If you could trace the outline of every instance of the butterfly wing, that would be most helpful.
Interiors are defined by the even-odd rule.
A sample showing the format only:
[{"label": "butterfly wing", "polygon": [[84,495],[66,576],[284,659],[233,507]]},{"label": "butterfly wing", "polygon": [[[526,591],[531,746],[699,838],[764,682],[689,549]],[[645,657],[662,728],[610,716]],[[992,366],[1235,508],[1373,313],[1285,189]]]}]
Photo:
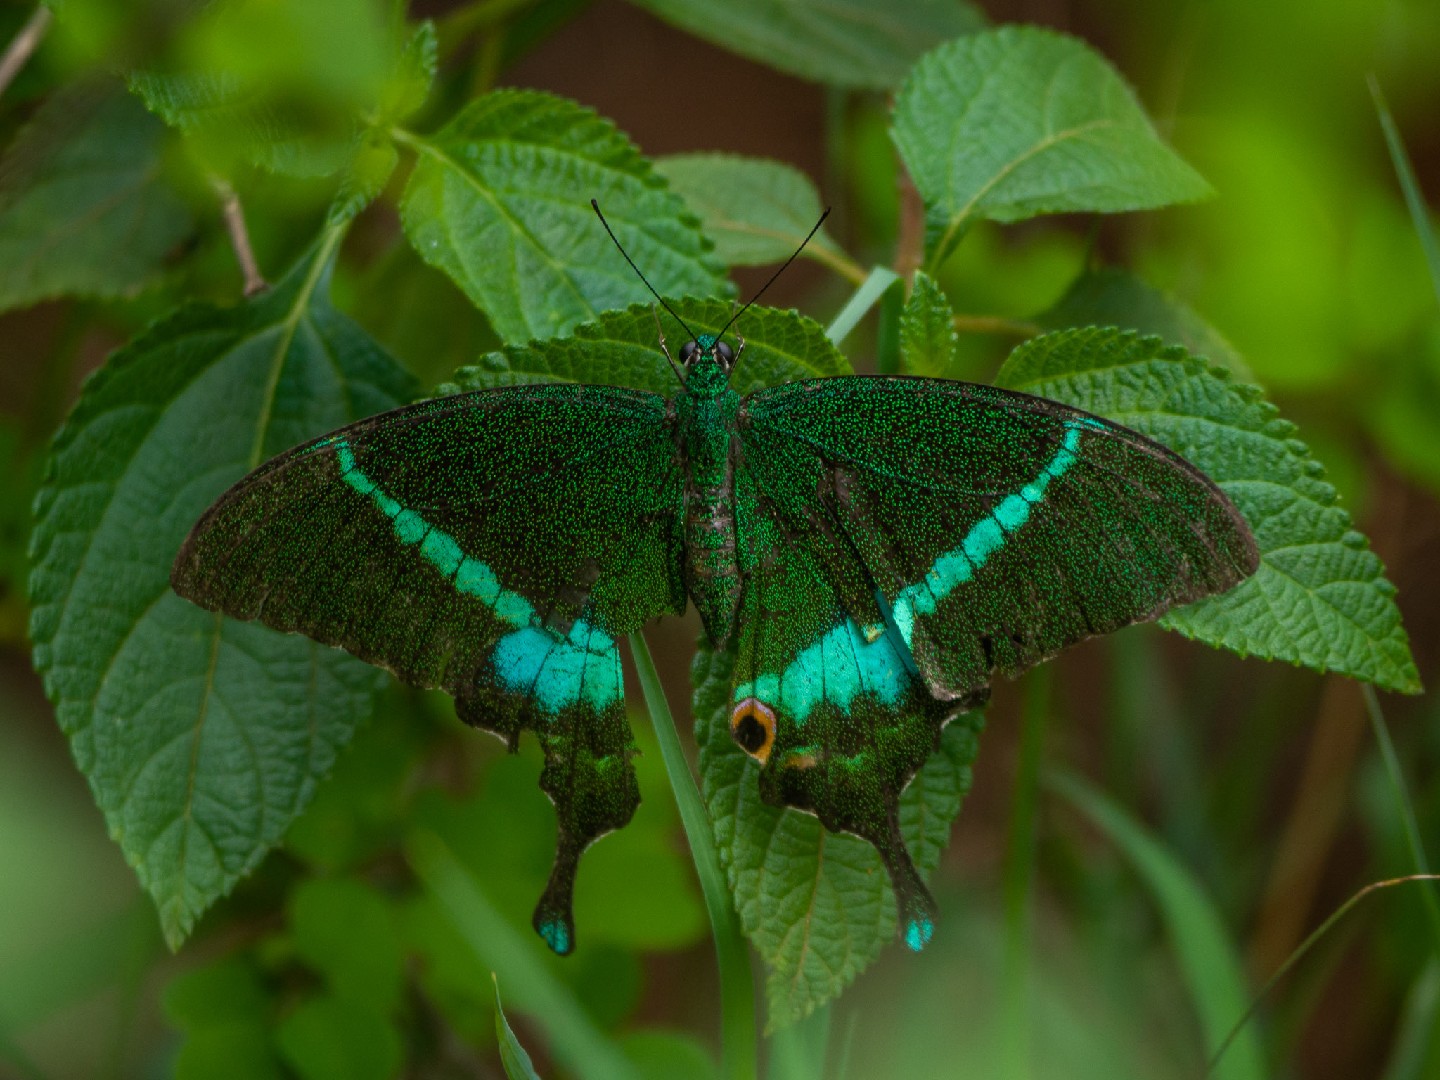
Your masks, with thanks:
[{"label": "butterfly wing", "polygon": [[935,745],[942,723],[983,699],[994,672],[1012,676],[1086,637],[1159,615],[1174,605],[1224,590],[1254,571],[1259,558],[1249,528],[1223,493],[1183,459],[1135,432],[1051,401],[992,387],[926,379],[845,377],[786,384],[747,397],[739,418],[743,460],[737,472],[737,505],[751,508],[740,532],[747,562],[731,726],[738,739],[758,744],[771,727],[760,783],[767,800],[814,809],[824,821],[875,841],[895,881],[906,941],[917,949],[929,938],[929,903],[894,827],[898,794]]},{"label": "butterfly wing", "polygon": [[558,953],[574,948],[570,900],[578,856],[596,836],[627,823],[638,801],[617,639],[656,615],[684,610],[680,557],[681,484],[667,402],[655,395],[612,387],[551,384],[483,391],[427,401],[355,423],[267,462],[223,495],[194,526],[171,571],[175,591],[205,607],[339,646],[419,687],[441,687],[455,697],[460,717],[516,743],[522,728],[536,732],[546,756],[540,784],[557,806],[559,833],[554,871],[534,917],[537,929]]}]

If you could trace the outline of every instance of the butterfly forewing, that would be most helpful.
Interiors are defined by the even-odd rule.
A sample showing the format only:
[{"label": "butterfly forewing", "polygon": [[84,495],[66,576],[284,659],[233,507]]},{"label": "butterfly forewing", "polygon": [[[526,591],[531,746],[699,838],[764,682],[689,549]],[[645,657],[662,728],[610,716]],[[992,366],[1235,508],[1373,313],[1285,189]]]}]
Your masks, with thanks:
[{"label": "butterfly forewing", "polygon": [[747,399],[741,421],[745,458],[758,464],[784,454],[790,474],[803,467],[812,499],[808,514],[833,522],[828,532],[811,531],[811,540],[857,562],[861,598],[851,609],[865,623],[879,598],[935,696],[961,699],[986,687],[995,671],[1012,676],[1085,637],[1159,615],[1172,606],[1228,588],[1255,570],[1258,557],[1250,532],[1235,508],[1214,484],[1177,455],[1136,433],[1057,403],[998,388],[928,379],[856,377],[809,381],[762,391]]},{"label": "butterfly forewing", "polygon": [[478,392],[426,402],[359,422],[282,455],[235,485],[195,526],[171,572],[176,592],[214,610],[316,638],[386,667],[412,685],[441,687],[455,696],[461,717],[515,741],[523,727],[535,730],[547,757],[541,785],[556,802],[560,825],[558,860],[535,924],[558,952],[574,947],[568,900],[577,858],[594,836],[626,823],[638,801],[623,701],[618,639],[658,614],[683,610],[679,521],[682,484],[666,400],[643,392],[597,386],[547,385]]}]

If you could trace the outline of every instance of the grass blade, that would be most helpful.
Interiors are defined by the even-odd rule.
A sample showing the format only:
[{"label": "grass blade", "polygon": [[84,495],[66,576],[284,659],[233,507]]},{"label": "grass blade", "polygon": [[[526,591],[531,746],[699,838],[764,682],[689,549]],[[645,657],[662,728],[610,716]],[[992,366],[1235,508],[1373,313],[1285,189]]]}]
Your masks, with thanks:
[{"label": "grass blade", "polygon": [[894,271],[882,266],[876,266],[827,328],[826,335],[837,346],[844,340],[864,316],[900,278]]},{"label": "grass blade", "polygon": [[[1418,876],[1429,876],[1430,870],[1413,805],[1398,758],[1373,687],[1367,684],[1362,686],[1362,693],[1389,781],[1397,815],[1400,819],[1411,855],[1412,871]],[[1422,892],[1428,921],[1434,940],[1433,944],[1440,950],[1440,903],[1433,888],[1426,886]]]},{"label": "grass blade", "polygon": [[1440,245],[1432,228],[1429,214],[1406,151],[1377,79],[1372,74],[1368,78],[1368,83],[1390,154],[1412,221],[1413,226],[1423,249],[1436,295],[1440,300]]},{"label": "grass blade", "polygon": [[739,1080],[756,1075],[757,1045],[754,988],[748,951],[715,844],[708,813],[680,744],[676,726],[644,637],[638,632],[629,636],[646,705],[657,737],[695,865],[714,935],[722,998],[722,1076]]},{"label": "grass blade", "polygon": [[1234,1016],[1247,1016],[1252,1007],[1240,961],[1216,910],[1198,882],[1139,823],[1084,780],[1069,774],[1050,774],[1047,785],[1076,807],[1115,844],[1150,890],[1163,917],[1179,967],[1198,1014],[1207,1046],[1225,1047],[1229,1038],[1229,1052],[1219,1060],[1213,1075],[1229,1080],[1263,1080],[1268,1075],[1258,1041],[1252,1030],[1232,1026]]},{"label": "grass blade", "polygon": [[417,831],[409,838],[408,854],[411,865],[447,914],[481,963],[505,980],[510,997],[545,1031],[555,1059],[581,1080],[634,1080],[635,1071],[606,1036],[596,1027],[572,993],[539,962],[533,948],[497,911],[482,888],[442,839],[427,831]]}]

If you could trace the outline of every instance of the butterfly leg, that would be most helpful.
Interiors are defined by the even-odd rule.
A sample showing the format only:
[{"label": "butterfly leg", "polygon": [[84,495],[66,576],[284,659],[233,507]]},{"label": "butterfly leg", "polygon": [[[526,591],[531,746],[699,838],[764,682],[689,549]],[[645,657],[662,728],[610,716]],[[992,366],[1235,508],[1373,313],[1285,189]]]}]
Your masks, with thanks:
[{"label": "butterfly leg", "polygon": [[655,320],[659,347],[665,356],[677,378],[683,386],[685,380],[681,371],[674,360],[669,351],[661,323],[659,319],[657,306],[652,304],[652,314]]}]

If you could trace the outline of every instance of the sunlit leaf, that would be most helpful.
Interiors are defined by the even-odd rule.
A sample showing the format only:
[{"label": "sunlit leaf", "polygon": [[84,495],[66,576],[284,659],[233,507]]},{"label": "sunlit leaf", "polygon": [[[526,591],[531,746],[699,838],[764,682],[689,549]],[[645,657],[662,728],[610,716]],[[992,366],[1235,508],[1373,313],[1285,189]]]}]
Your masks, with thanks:
[{"label": "sunlit leaf", "polygon": [[52,96],[18,135],[0,162],[0,309],[22,306],[57,295],[112,296],[134,294],[153,282],[167,255],[191,228],[190,213],[162,176],[161,153],[166,129],[116,83],[79,83]]},{"label": "sunlit leaf", "polygon": [[[788,164],[772,160],[731,155],[698,153],[657,158],[654,165],[699,216],[706,234],[714,243],[716,256],[730,266],[747,266],[781,262],[790,257],[817,222],[823,209],[820,196],[807,176]],[[837,250],[834,243],[823,229],[812,238],[802,254],[823,261],[825,253]]]},{"label": "sunlit leaf", "polygon": [[1130,88],[1104,58],[1079,40],[1038,28],[1010,26],[961,38],[935,49],[917,64],[897,96],[892,135],[927,209],[927,246],[933,267],[945,258],[966,229],[979,217],[1010,223],[1047,213],[1082,211],[1111,212],[1138,210],[1204,198],[1212,192],[1204,180],[1161,142]]},{"label": "sunlit leaf", "polygon": [[410,377],[325,299],[328,247],[304,260],[274,289],[227,311],[195,304],[162,321],[119,352],[91,379],[54,443],[46,482],[37,499],[30,586],[35,664],[115,839],[157,904],[168,941],[178,947],[200,912],[255,866],[308,801],[317,781],[366,715],[384,676],[357,660],[308,640],[209,613],[175,596],[169,585],[170,564],[191,526],[213,499],[263,459],[354,418],[390,408],[412,395]]},{"label": "sunlit leaf", "polygon": [[927,49],[950,38],[978,30],[986,24],[980,9],[962,0],[908,0],[904,3],[880,4],[864,0],[735,0],[719,5],[701,0],[634,0],[637,4],[686,30],[761,63],[795,75],[836,86],[886,90],[900,82],[909,66]]},{"label": "sunlit leaf", "polygon": [[1198,640],[1236,652],[1344,674],[1402,692],[1419,692],[1419,679],[1385,570],[1324,479],[1324,469],[1257,388],[1233,382],[1226,372],[1161,341],[1111,329],[1086,328],[1052,333],[1029,341],[1012,353],[996,380],[1003,385],[1062,401],[1129,426],[1167,445],[1209,475],[1230,496],[1252,527],[1262,556],[1258,573],[1224,594],[1208,597],[1167,614],[1160,624]]},{"label": "sunlit leaf", "polygon": [[661,294],[730,295],[733,290],[692,216],[632,143],[609,122],[573,102],[537,92],[505,90],[488,94],[472,103],[432,137],[404,136],[418,157],[400,207],[407,236],[424,259],[448,273],[486,315],[502,338],[513,342],[552,337],[611,308],[649,299],[648,291],[611,242],[588,203],[595,198],[629,254]]}]

